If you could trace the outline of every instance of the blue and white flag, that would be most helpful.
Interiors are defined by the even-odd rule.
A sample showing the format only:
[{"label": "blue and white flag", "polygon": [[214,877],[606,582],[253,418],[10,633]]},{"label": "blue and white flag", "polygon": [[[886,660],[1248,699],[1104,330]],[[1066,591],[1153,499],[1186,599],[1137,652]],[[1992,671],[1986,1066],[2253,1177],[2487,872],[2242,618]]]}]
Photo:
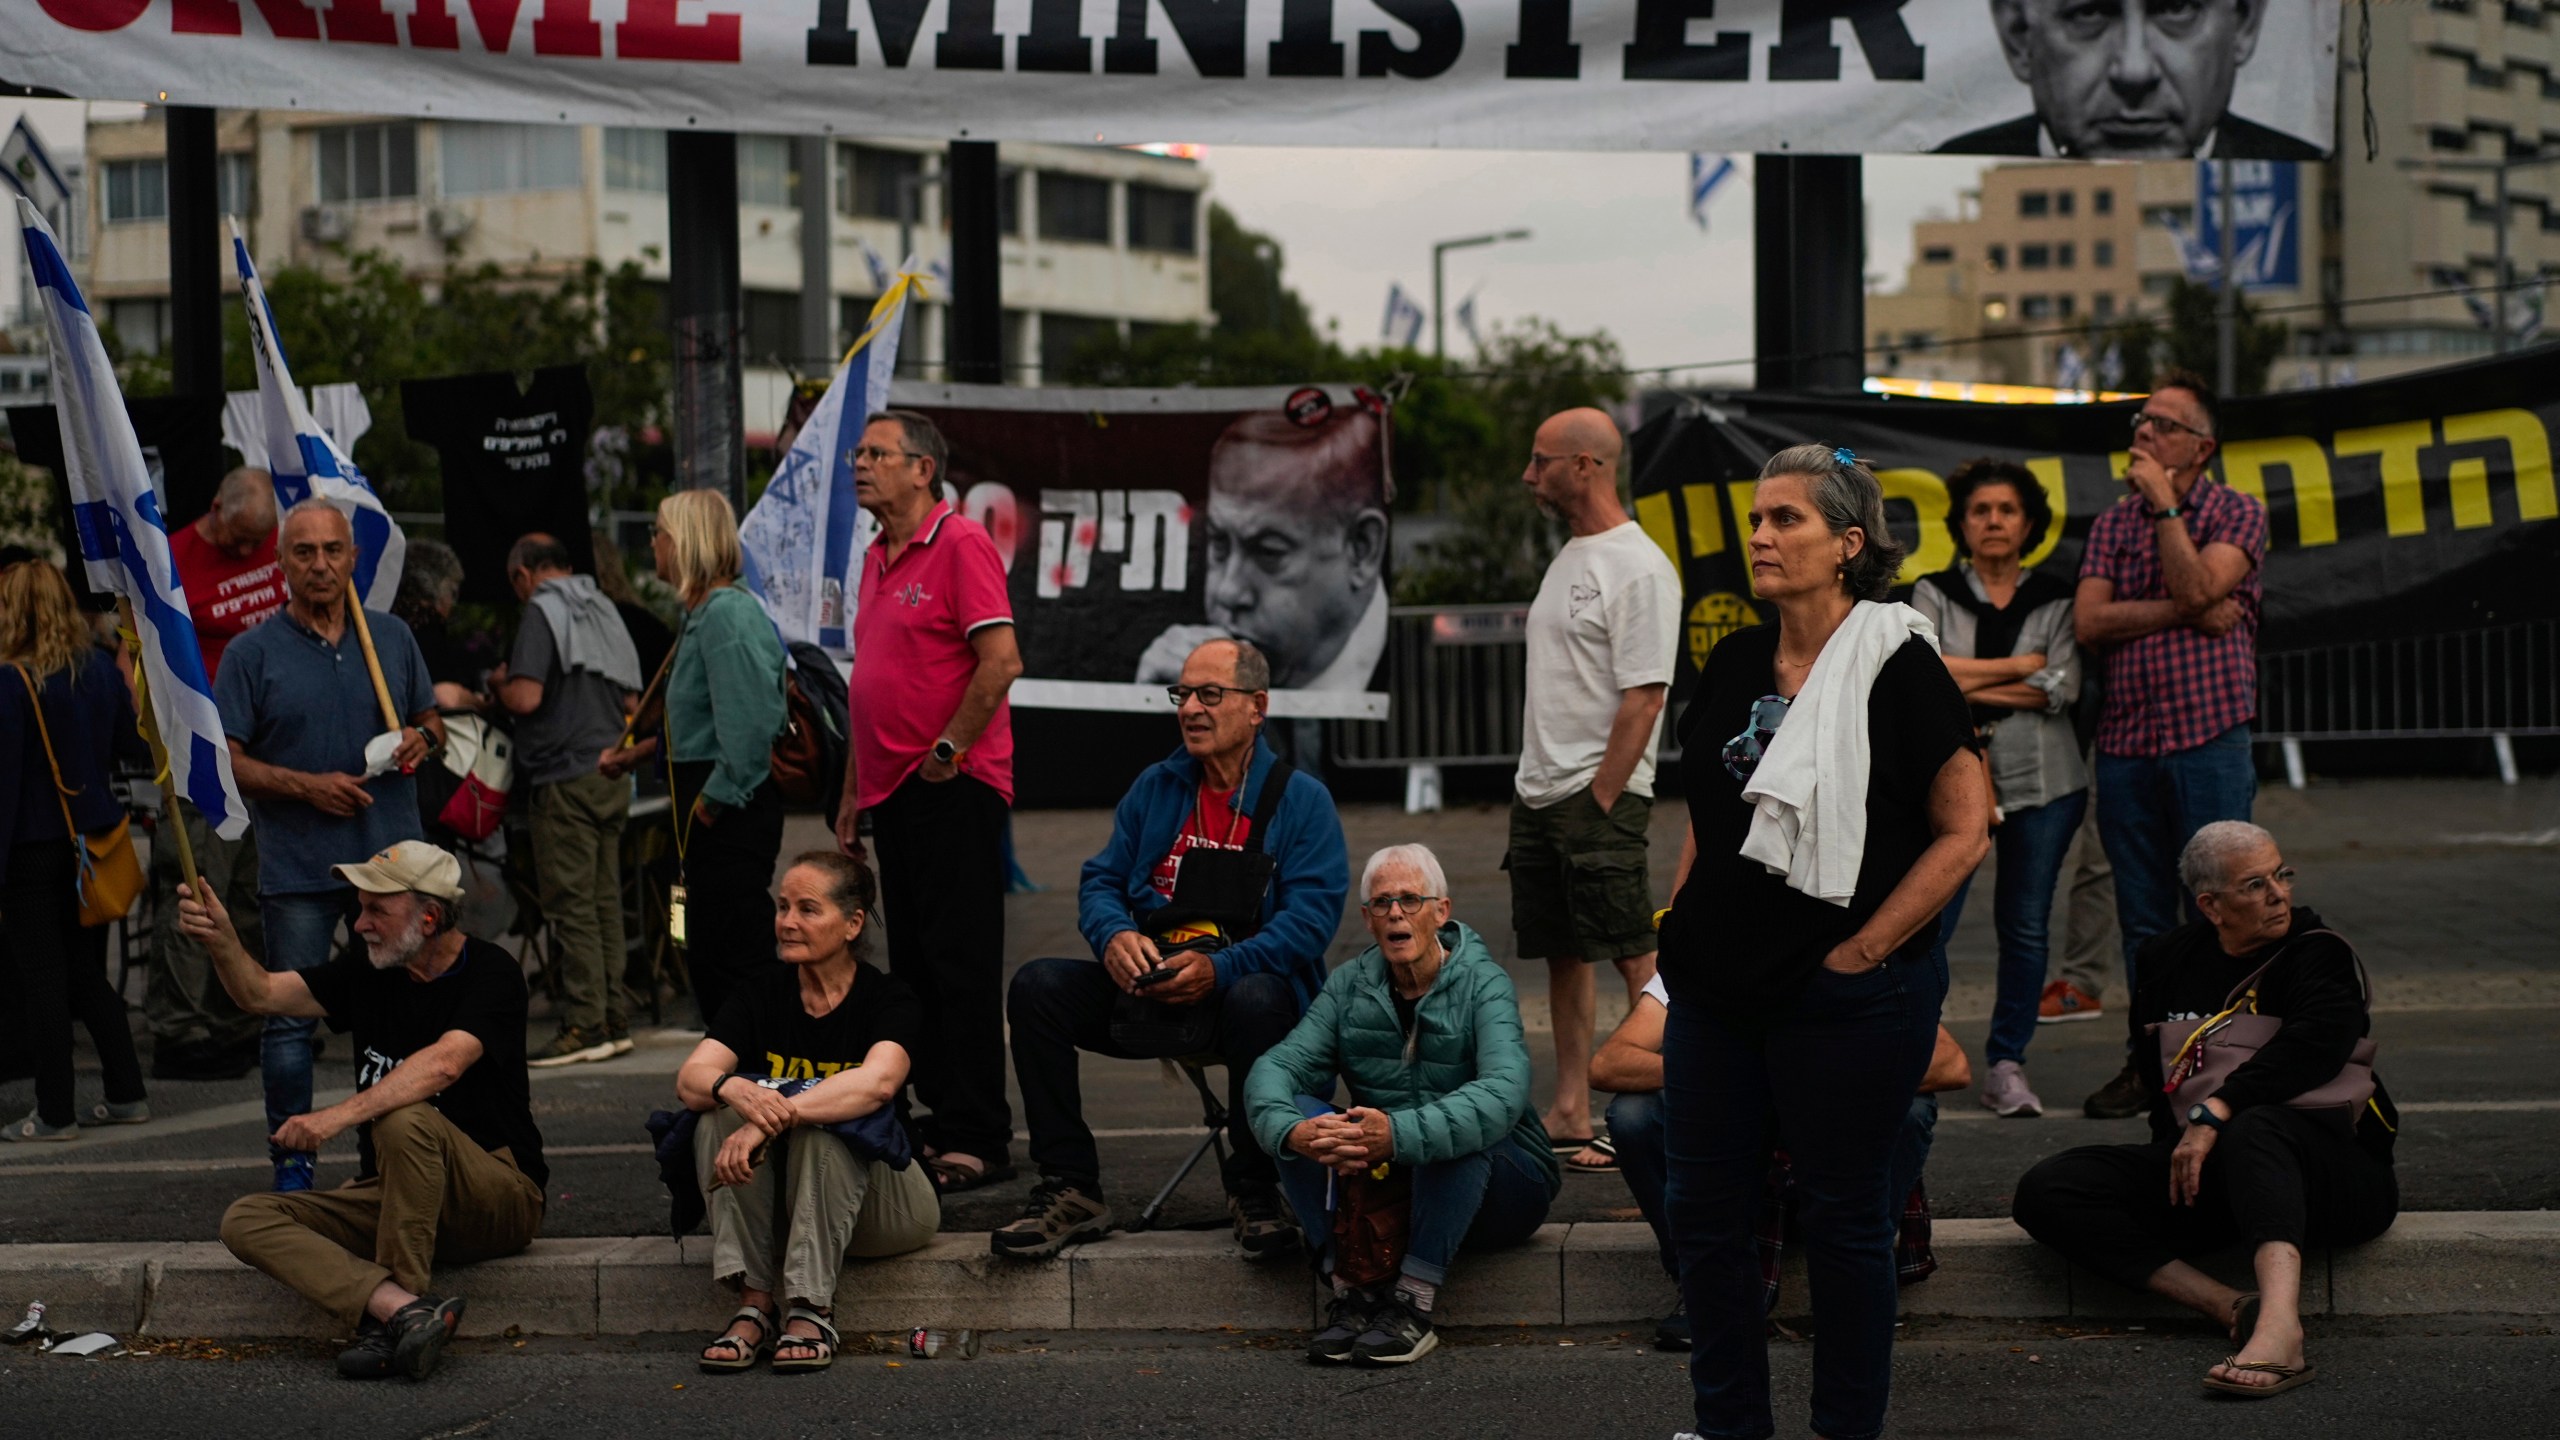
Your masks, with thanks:
[{"label": "blue and white flag", "polygon": [[1398,283],[1391,281],[1381,332],[1381,339],[1401,348],[1411,349],[1417,346],[1426,317],[1425,311]]},{"label": "blue and white flag", "polygon": [[268,301],[236,219],[232,221],[235,260],[252,342],[264,436],[263,454],[247,456],[248,463],[268,470],[276,488],[279,513],[313,495],[326,500],[348,516],[356,546],[355,591],[367,609],[388,610],[397,591],[405,557],[406,538],[361,472],[318,422],[292,377]]},{"label": "blue and white flag", "polygon": [[1694,152],[1689,155],[1688,202],[1690,216],[1702,231],[1708,228],[1708,206],[1713,193],[1738,171],[1730,156],[1713,156]]},{"label": "blue and white flag", "polygon": [[29,268],[50,340],[67,484],[82,561],[91,587],[129,600],[138,636],[150,712],[166,748],[173,790],[193,803],[224,839],[237,838],[248,823],[189,609],[172,557],[167,527],[105,347],[51,229],[33,204],[18,196],[17,207]]},{"label": "blue and white flag", "polygon": [[1459,326],[1479,353],[1484,350],[1484,341],[1480,332],[1475,292],[1471,292],[1455,309],[1454,316]]},{"label": "blue and white flag", "polygon": [[740,529],[744,585],[758,597],[786,643],[811,643],[837,657],[850,656],[857,570],[878,524],[855,500],[854,455],[868,416],[886,407],[908,300],[924,287],[913,258],[873,306],[865,326]]}]

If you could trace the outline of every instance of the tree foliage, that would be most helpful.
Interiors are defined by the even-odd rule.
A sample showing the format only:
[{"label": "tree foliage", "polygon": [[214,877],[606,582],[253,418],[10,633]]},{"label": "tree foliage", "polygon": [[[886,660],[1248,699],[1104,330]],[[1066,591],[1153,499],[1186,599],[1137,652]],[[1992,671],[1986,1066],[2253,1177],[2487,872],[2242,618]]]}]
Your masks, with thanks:
[{"label": "tree foliage", "polygon": [[[2212,378],[2219,369],[2219,291],[2181,276],[2174,279],[2162,316],[2133,317],[2101,333],[2099,348],[2115,344],[2124,362],[2120,389],[2148,392],[2159,372],[2175,366]],[[2287,348],[2289,330],[2282,322],[2263,322],[2244,292],[2235,298],[2236,363],[2233,390],[2238,395],[2264,394],[2273,363]]]}]

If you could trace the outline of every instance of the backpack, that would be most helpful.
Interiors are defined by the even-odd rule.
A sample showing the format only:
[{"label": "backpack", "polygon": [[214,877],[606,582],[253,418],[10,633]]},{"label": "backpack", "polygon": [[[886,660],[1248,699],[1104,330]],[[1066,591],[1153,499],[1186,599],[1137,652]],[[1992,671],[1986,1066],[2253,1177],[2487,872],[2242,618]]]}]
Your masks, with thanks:
[{"label": "backpack", "polygon": [[849,709],[845,681],[831,658],[815,645],[802,642],[787,645],[784,673],[785,722],[772,747],[769,758],[772,775],[782,799],[791,804],[821,803],[831,826],[840,798],[849,745]]}]

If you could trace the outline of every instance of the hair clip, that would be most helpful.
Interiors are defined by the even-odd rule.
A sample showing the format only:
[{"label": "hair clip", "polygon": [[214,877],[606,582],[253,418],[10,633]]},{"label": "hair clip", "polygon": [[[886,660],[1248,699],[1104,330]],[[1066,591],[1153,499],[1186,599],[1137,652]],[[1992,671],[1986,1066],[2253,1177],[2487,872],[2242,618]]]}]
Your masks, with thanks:
[{"label": "hair clip", "polygon": [[1832,453],[1832,458],[1840,465],[1846,467],[1853,467],[1859,463],[1859,457],[1849,448],[1844,446],[1835,448]]}]

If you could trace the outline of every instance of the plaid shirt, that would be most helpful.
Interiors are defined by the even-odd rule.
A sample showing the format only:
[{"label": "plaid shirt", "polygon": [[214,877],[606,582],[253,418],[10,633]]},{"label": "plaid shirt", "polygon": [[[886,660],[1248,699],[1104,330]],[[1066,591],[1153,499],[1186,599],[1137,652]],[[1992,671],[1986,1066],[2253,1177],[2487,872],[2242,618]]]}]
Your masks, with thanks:
[{"label": "plaid shirt", "polygon": [[[2268,527],[2263,505],[2207,476],[2199,479],[2182,504],[2184,523],[2198,551],[2215,542],[2235,546],[2249,556],[2250,568],[2233,593],[2242,613],[2238,625],[2218,638],[2183,623],[2104,649],[2104,697],[2096,744],[2102,754],[2153,758],[2194,748],[2255,717],[2257,670],[2253,642],[2259,624]],[[2169,599],[2150,506],[2137,495],[2119,501],[2095,519],[2084,550],[2080,578],[2110,580],[2115,601]]]},{"label": "plaid shirt", "polygon": [[[1765,1180],[1764,1201],[1755,1234],[1765,1292],[1766,1313],[1773,1316],[1781,1299],[1781,1278],[1785,1244],[1793,1225],[1793,1183],[1791,1159],[1784,1150],[1772,1150]],[[1939,1266],[1933,1250],[1932,1215],[1923,1180],[1916,1180],[1905,1200],[1899,1223],[1896,1248],[1897,1284],[1906,1286],[1928,1278]]]}]

